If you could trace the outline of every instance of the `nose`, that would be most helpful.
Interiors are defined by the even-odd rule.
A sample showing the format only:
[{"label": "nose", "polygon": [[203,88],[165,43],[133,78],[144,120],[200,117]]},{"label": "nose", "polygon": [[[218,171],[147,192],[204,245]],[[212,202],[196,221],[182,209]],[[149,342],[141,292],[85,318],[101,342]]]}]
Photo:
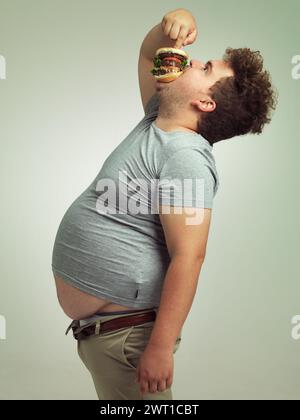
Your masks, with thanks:
[{"label": "nose", "polygon": [[193,67],[196,68],[205,68],[205,64],[201,61],[193,59],[193,60],[190,61],[190,64],[193,69]]}]

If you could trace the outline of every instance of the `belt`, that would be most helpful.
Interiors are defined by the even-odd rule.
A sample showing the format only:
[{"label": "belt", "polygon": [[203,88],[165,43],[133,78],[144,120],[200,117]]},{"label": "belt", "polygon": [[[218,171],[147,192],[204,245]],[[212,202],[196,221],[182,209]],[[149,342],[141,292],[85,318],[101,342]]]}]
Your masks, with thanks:
[{"label": "belt", "polygon": [[75,320],[71,323],[67,330],[65,334],[67,335],[70,329],[72,328],[74,338],[77,340],[82,340],[89,336],[93,335],[97,335],[101,333],[112,331],[130,326],[140,325],[146,322],[154,321],[156,318],[156,311],[152,311],[141,314],[135,314],[127,316],[112,319],[108,321],[102,322],[100,320],[95,322],[91,325],[85,326],[80,326],[79,321]]}]

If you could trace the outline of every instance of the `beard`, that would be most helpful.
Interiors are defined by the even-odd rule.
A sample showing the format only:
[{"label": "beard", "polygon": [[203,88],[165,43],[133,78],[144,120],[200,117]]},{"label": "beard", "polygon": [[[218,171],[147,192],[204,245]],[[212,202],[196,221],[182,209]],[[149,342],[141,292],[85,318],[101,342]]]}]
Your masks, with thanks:
[{"label": "beard", "polygon": [[185,111],[186,111],[188,107],[188,103],[191,98],[191,93],[187,91],[183,92],[181,91],[173,85],[173,82],[161,84],[164,86],[159,85],[157,92],[158,99],[159,103],[159,116],[163,118],[173,118],[177,115],[181,115]]}]

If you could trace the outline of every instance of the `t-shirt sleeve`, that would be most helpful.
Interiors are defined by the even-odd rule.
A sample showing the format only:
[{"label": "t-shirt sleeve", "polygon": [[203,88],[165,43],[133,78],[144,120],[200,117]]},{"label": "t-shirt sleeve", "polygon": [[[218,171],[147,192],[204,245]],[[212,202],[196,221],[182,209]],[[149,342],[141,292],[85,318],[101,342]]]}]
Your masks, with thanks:
[{"label": "t-shirt sleeve", "polygon": [[188,148],[184,148],[173,153],[164,163],[159,175],[159,201],[160,205],[176,206],[181,207],[208,208],[213,208],[213,200],[218,187],[218,176],[215,169],[209,163],[199,150]]}]

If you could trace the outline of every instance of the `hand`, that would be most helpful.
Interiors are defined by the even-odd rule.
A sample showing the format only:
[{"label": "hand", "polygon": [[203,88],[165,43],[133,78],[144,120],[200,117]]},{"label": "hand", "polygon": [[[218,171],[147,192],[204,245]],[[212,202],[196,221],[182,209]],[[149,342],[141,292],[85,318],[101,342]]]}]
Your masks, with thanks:
[{"label": "hand", "polygon": [[147,392],[154,393],[158,391],[162,392],[171,387],[173,380],[173,376],[174,364],[172,351],[167,351],[156,346],[151,346],[149,343],[141,356],[137,368],[137,376],[136,380],[140,385],[140,390],[142,394]]},{"label": "hand", "polygon": [[165,35],[171,37],[169,38],[176,41],[174,48],[180,49],[184,46],[189,45],[195,42],[198,33],[195,19],[190,12],[184,9],[177,9],[170,12],[165,15],[162,21],[162,28]]}]

